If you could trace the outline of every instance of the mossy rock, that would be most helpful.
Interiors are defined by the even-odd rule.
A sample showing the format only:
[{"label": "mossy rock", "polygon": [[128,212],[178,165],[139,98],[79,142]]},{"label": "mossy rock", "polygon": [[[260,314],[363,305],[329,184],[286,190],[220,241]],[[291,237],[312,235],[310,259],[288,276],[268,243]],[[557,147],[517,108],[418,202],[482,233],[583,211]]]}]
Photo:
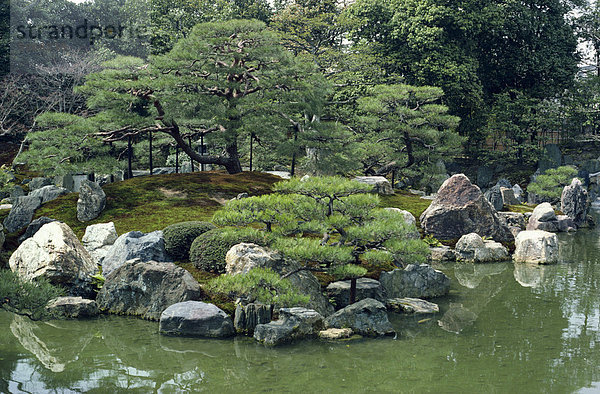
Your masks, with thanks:
[{"label": "mossy rock", "polygon": [[215,225],[209,222],[201,221],[190,221],[173,224],[167,227],[163,230],[166,252],[176,260],[188,260],[190,248],[196,238],[207,231],[215,229]]},{"label": "mossy rock", "polygon": [[225,257],[230,248],[239,243],[254,243],[263,246],[268,246],[272,243],[273,239],[270,235],[259,230],[251,228],[240,229],[230,228],[220,228],[205,232],[196,238],[192,244],[190,250],[190,260],[197,269],[215,273],[225,273]]}]

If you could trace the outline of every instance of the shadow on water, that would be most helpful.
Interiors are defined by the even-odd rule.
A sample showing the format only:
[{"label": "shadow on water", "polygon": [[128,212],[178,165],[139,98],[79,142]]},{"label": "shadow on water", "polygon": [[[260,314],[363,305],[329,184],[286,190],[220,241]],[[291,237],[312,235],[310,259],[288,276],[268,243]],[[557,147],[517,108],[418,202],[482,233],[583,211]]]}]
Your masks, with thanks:
[{"label": "shadow on water", "polygon": [[337,343],[308,341],[273,349],[265,348],[247,337],[228,340],[207,340],[159,336],[157,323],[116,316],[103,316],[94,320],[38,322],[0,311],[0,392],[86,391],[97,392],[167,392],[190,391],[229,392],[300,392],[342,391],[411,392],[572,392],[587,387],[600,387],[600,353],[597,348],[600,341],[600,231],[596,229],[560,235],[561,263],[549,266],[504,263],[480,265],[466,264],[444,265],[440,268],[453,279],[451,295],[435,301],[440,303],[440,313],[432,316],[390,316],[399,334],[397,339],[367,339]]}]

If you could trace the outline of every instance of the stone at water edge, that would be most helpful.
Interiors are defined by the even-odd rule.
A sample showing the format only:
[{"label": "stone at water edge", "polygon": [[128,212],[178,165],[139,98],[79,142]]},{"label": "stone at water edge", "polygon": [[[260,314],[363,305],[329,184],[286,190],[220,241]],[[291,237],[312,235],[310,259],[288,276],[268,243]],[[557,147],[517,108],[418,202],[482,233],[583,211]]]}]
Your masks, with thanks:
[{"label": "stone at water edge", "polygon": [[587,192],[578,178],[574,178],[569,185],[564,187],[561,196],[561,211],[566,215],[570,217],[578,227],[584,227],[587,223],[587,216],[589,208],[589,201]]},{"label": "stone at water edge", "polygon": [[[379,281],[369,278],[358,278],[356,286],[356,301],[368,298],[372,298],[381,301],[385,300],[384,290]],[[349,303],[351,282],[350,280],[346,280],[342,281],[331,282],[326,288],[326,292],[329,299],[333,299],[336,309],[340,309],[350,304]]]},{"label": "stone at water edge", "polygon": [[468,261],[478,263],[495,262],[509,259],[509,254],[507,249],[501,244],[497,242],[488,240],[484,241],[477,233],[470,233],[460,238],[456,245],[455,251],[458,260]]},{"label": "stone at water edge", "polygon": [[82,222],[90,221],[98,217],[105,207],[106,203],[106,195],[100,186],[94,182],[87,180],[82,180],[79,189],[79,198],[77,202],[77,219]]},{"label": "stone at water edge", "polygon": [[395,298],[386,300],[386,305],[389,310],[396,312],[403,313],[426,314],[430,314],[439,312],[439,307],[437,304],[429,302],[428,301],[416,298],[410,298]]},{"label": "stone at water edge", "polygon": [[253,335],[255,328],[258,324],[266,324],[270,322],[272,317],[270,305],[265,305],[257,303],[250,303],[252,304],[244,305],[238,304],[236,307],[234,319],[234,327],[237,332]]},{"label": "stone at water edge", "polygon": [[314,310],[298,307],[292,308],[281,308],[279,311],[279,320],[264,324],[257,325],[254,332],[254,338],[258,341],[266,345],[273,346],[291,342],[300,339],[314,337],[324,328],[324,321],[322,316]]},{"label": "stone at water edge", "polygon": [[318,335],[320,339],[329,340],[335,340],[339,339],[350,338],[353,333],[352,329],[348,328],[328,328],[330,329],[320,331]]},{"label": "stone at water edge", "polygon": [[420,218],[421,226],[425,232],[439,239],[457,239],[464,235],[472,232],[492,238],[500,242],[511,242],[514,238],[508,228],[501,223],[496,212],[483,195],[478,187],[472,184],[464,174],[456,174],[443,183],[438,191],[437,195],[431,204],[423,213]]},{"label": "stone at water edge", "polygon": [[392,186],[386,178],[382,176],[357,176],[353,180],[366,184],[373,186],[372,192],[382,195],[390,195],[394,194]]},{"label": "stone at water edge", "polygon": [[91,276],[97,273],[98,269],[97,265],[75,235],[68,225],[60,222],[54,222],[43,225],[34,236],[24,241],[10,257],[9,264],[12,271],[17,273],[20,277],[26,280],[34,280],[40,277],[45,277],[51,284],[64,286],[68,291],[70,295],[79,296],[94,296],[93,287],[91,283]]},{"label": "stone at water edge", "polygon": [[3,223],[8,233],[13,233],[27,226],[32,220],[35,210],[41,206],[41,200],[39,197],[27,196],[23,197],[19,197],[14,200],[12,208],[9,214],[5,219]]},{"label": "stone at water edge", "polygon": [[233,322],[229,316],[222,310],[215,305],[198,301],[186,301],[171,305],[163,311],[160,317],[159,330],[162,334],[202,337],[223,338],[232,336],[235,334]]},{"label": "stone at water edge", "polygon": [[97,316],[99,312],[97,304],[94,300],[89,299],[85,299],[81,297],[59,297],[49,301],[46,307],[46,310],[53,315],[58,317],[77,318],[81,318]]},{"label": "stone at water edge", "polygon": [[115,270],[105,276],[105,282],[97,297],[99,308],[110,313],[132,315],[151,320],[159,320],[162,312],[171,305],[181,302],[200,299],[202,295],[200,286],[190,273],[172,263],[156,262],[157,261],[143,262],[136,259],[127,262]]},{"label": "stone at water edge", "polygon": [[325,322],[326,328],[350,328],[356,333],[367,336],[375,336],[392,335],[395,333],[391,324],[388,318],[386,307],[383,303],[373,299],[367,298],[346,307],[326,318]]},{"label": "stone at water edge", "polygon": [[555,213],[553,208],[549,202],[545,202],[536,206],[533,211],[530,217],[526,228],[528,231],[537,230],[547,231],[551,232],[555,232],[559,231],[559,227],[558,220]]},{"label": "stone at water edge", "polygon": [[113,271],[120,267],[127,261],[135,259],[139,259],[143,262],[155,261],[164,262],[172,261],[165,250],[165,243],[163,233],[159,230],[147,234],[137,231],[126,233],[119,236],[112,246],[110,246],[102,262],[102,269],[105,276],[109,275]]},{"label": "stone at water edge", "polygon": [[513,258],[516,262],[544,264],[549,264],[558,262],[559,252],[558,242],[556,234],[539,230],[525,231],[518,234],[515,243],[515,250]]},{"label": "stone at water edge", "polygon": [[387,272],[383,271],[380,275],[380,281],[388,298],[400,298],[404,297],[427,298],[431,298],[441,296],[448,294],[450,287],[450,279],[443,273],[426,264],[418,265],[410,264],[404,269],[397,269]]},{"label": "stone at water edge", "polygon": [[456,261],[456,255],[454,251],[449,246],[441,245],[443,246],[431,247],[429,252],[431,253],[429,259],[432,261],[439,262]]}]

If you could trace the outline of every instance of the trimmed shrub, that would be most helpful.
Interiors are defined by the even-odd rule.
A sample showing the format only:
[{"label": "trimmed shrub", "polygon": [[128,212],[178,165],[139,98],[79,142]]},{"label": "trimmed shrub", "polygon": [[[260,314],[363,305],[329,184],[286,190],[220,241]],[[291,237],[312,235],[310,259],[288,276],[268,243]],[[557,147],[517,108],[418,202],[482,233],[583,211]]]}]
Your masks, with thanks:
[{"label": "trimmed shrub", "polygon": [[199,221],[190,221],[173,224],[167,227],[163,230],[166,252],[176,260],[187,260],[189,257],[189,252],[192,244],[197,237],[210,230],[216,229],[215,225],[209,222]]},{"label": "trimmed shrub", "polygon": [[563,166],[555,169],[548,169],[545,173],[538,175],[534,181],[528,185],[527,191],[535,194],[551,202],[555,202],[560,200],[563,188],[571,183],[572,179],[577,176],[577,169],[570,166]]},{"label": "trimmed shrub", "polygon": [[210,272],[221,273],[225,273],[225,257],[227,252],[235,245],[239,243],[254,243],[263,246],[269,246],[272,242],[272,237],[271,235],[253,228],[245,228],[241,229],[231,228],[220,228],[205,232],[196,238],[192,244],[190,250],[190,261],[199,269]]}]

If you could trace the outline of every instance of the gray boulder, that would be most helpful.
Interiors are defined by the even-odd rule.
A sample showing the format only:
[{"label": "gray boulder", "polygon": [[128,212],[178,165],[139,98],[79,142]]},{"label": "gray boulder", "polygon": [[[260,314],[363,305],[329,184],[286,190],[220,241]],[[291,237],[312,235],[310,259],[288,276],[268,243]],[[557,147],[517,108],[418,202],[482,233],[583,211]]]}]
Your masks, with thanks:
[{"label": "gray boulder", "polygon": [[431,253],[430,258],[431,261],[442,262],[456,261],[456,256],[454,252],[450,247],[442,245],[443,246],[433,247],[429,249]]},{"label": "gray boulder", "polygon": [[198,301],[187,301],[174,304],[165,309],[160,316],[159,332],[163,334],[202,337],[221,338],[233,336],[235,332],[232,320],[226,313],[215,305]]},{"label": "gray boulder", "polygon": [[[289,259],[285,259],[279,254],[254,244],[246,244],[242,243],[233,246],[228,252],[226,256],[226,272],[232,275],[243,273],[248,271],[255,267],[268,268],[276,272],[281,275],[285,275],[301,267],[299,263]],[[335,310],[326,297],[324,297],[318,280],[311,272],[305,271],[299,271],[287,277],[287,278],[300,293],[310,296],[308,307],[315,310],[323,316],[328,316]]]},{"label": "gray boulder", "polygon": [[[368,278],[358,278],[356,286],[356,301],[368,298],[372,298],[381,301],[385,300],[384,292],[380,282],[376,280]],[[349,303],[351,282],[350,280],[345,280],[343,281],[338,281],[330,283],[325,290],[329,299],[333,299],[337,310],[351,304]]]},{"label": "gray boulder", "polygon": [[478,187],[472,184],[464,174],[457,174],[448,179],[441,187],[432,203],[423,213],[420,218],[421,225],[424,231],[439,239],[457,239],[464,235],[472,232],[492,238],[498,242],[510,241],[514,239],[508,228],[501,223],[495,210],[485,198]]},{"label": "gray boulder", "polygon": [[118,237],[115,226],[113,222],[101,223],[88,226],[82,239],[83,245],[93,258],[101,265],[110,248],[114,244]]},{"label": "gray boulder", "polygon": [[439,307],[437,304],[424,300],[416,298],[394,298],[386,300],[386,305],[388,310],[393,311],[398,313],[417,314],[430,314],[439,312]]},{"label": "gray boulder", "polygon": [[172,263],[154,262],[156,261],[144,262],[137,259],[127,262],[105,276],[105,282],[97,297],[97,301],[100,309],[112,313],[138,316],[150,320],[159,320],[162,312],[168,307],[177,303],[192,300],[199,300],[201,296],[201,290],[197,281],[192,277],[190,273]]},{"label": "gray boulder", "polygon": [[295,340],[317,336],[320,331],[324,328],[324,321],[322,316],[316,311],[304,308],[296,307],[294,308],[281,308],[279,311],[279,320],[271,322],[267,324],[258,324],[255,329],[254,334],[255,339],[263,344],[273,346],[291,342]]},{"label": "gray boulder", "polygon": [[69,193],[67,189],[58,187],[54,185],[47,185],[49,186],[44,186],[40,188],[36,189],[29,193],[29,196],[39,197],[41,200],[42,205],[47,202],[51,201],[61,196]]},{"label": "gray boulder", "polygon": [[456,245],[455,251],[458,259],[459,260],[477,263],[497,262],[510,259],[508,251],[503,245],[497,242],[489,240],[483,240],[477,233],[470,233],[460,238]]},{"label": "gray boulder", "polygon": [[361,335],[370,336],[392,335],[395,333],[391,324],[388,318],[386,307],[383,303],[373,299],[368,298],[343,308],[325,319],[325,324],[327,328],[350,328],[354,332]]},{"label": "gray boulder", "polygon": [[512,212],[498,212],[498,216],[502,224],[508,227],[511,232],[515,237],[521,231],[526,230],[527,222],[524,215],[520,213]]},{"label": "gray boulder", "polygon": [[495,185],[483,194],[488,201],[494,208],[497,211],[501,211],[503,208],[504,203],[503,200],[500,186],[496,185]]},{"label": "gray boulder", "polygon": [[236,307],[234,321],[234,327],[238,333],[248,334],[248,335],[252,336],[257,325],[260,324],[266,324],[270,322],[272,317],[271,306],[257,303],[250,303],[252,304],[244,305],[238,304]]},{"label": "gray boulder", "polygon": [[43,277],[53,284],[62,286],[68,289],[69,295],[94,297],[93,288],[91,284],[91,276],[97,273],[98,267],[89,254],[81,244],[71,229],[65,223],[53,222],[44,225],[30,238],[24,241],[9,259],[9,264],[12,271],[17,273],[20,277],[26,280],[32,280]]},{"label": "gray boulder", "polygon": [[24,190],[21,186],[15,185],[10,191],[10,199],[12,200],[13,204],[16,198],[25,196],[26,194]]},{"label": "gray boulder", "polygon": [[503,204],[506,205],[518,205],[521,203],[520,202],[516,197],[512,188],[510,188],[500,187],[500,191],[502,196]]},{"label": "gray boulder", "polygon": [[419,265],[409,264],[404,270],[400,269],[396,269],[388,272],[382,272],[380,276],[380,281],[385,291],[386,296],[390,298],[401,298],[405,297],[424,298],[429,298],[442,296],[448,294],[450,287],[450,279],[443,273],[426,264]]},{"label": "gray boulder", "polygon": [[394,192],[391,184],[385,177],[381,176],[359,176],[354,178],[354,180],[359,182],[373,186],[372,192],[382,195],[389,195],[394,194]]},{"label": "gray boulder", "polygon": [[108,250],[102,262],[103,274],[108,275],[129,260],[135,259],[139,259],[143,262],[147,262],[152,260],[162,262],[170,261],[165,249],[165,244],[162,231],[156,231],[147,234],[137,231],[132,231],[121,235]]},{"label": "gray boulder", "polygon": [[93,317],[99,314],[97,303],[93,300],[80,297],[58,297],[48,302],[46,309],[50,314],[56,317],[73,318],[80,318]]},{"label": "gray boulder", "polygon": [[573,179],[570,185],[564,187],[561,197],[561,211],[572,219],[577,227],[584,227],[587,223],[587,218],[589,207],[589,203],[588,194],[578,178],[573,178]]},{"label": "gray boulder", "polygon": [[79,221],[84,222],[92,220],[98,217],[105,207],[106,201],[106,196],[101,187],[97,184],[88,180],[82,180],[79,189],[79,198],[77,202],[77,217]]},{"label": "gray boulder", "polygon": [[523,200],[524,192],[522,188],[517,184],[515,184],[512,188],[514,196],[519,202],[520,204]]},{"label": "gray boulder", "polygon": [[13,205],[9,214],[5,219],[3,223],[8,233],[13,233],[27,226],[31,221],[35,211],[41,204],[41,200],[39,197],[29,196],[24,196],[13,199]]},{"label": "gray boulder", "polygon": [[53,184],[53,180],[51,178],[39,177],[35,177],[28,183],[29,191],[31,192],[35,190],[39,189],[43,187],[48,186]]},{"label": "gray boulder", "polygon": [[28,225],[26,230],[24,234],[19,238],[19,243],[23,242],[27,239],[32,237],[41,227],[48,223],[54,222],[58,221],[56,219],[52,219],[48,217],[43,216],[34,220]]},{"label": "gray boulder", "polygon": [[536,230],[534,231],[524,231],[518,234],[515,243],[515,250],[513,258],[516,262],[534,263],[541,264],[549,264],[558,262],[559,254],[559,249],[557,235],[546,231]]},{"label": "gray boulder", "polygon": [[577,227],[578,227],[575,223],[573,219],[566,215],[557,215],[558,229],[558,231],[563,232],[569,232],[576,231]]},{"label": "gray boulder", "polygon": [[555,232],[559,231],[559,227],[557,218],[553,208],[549,202],[545,202],[536,206],[530,218],[526,229],[529,231],[536,230]]}]

